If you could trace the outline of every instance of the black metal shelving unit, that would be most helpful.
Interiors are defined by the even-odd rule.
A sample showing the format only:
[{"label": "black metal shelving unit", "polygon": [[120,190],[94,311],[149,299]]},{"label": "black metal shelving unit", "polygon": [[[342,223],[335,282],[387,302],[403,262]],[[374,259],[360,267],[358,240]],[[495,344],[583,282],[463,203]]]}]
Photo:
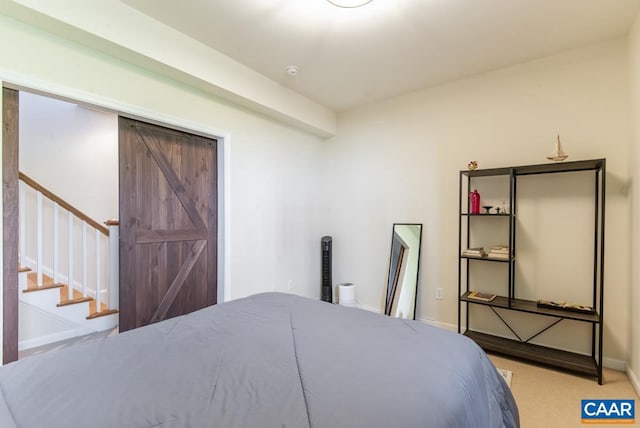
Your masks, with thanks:
[{"label": "black metal shelving unit", "polygon": [[[602,385],[603,330],[604,251],[605,199],[606,159],[589,160],[498,168],[459,172],[459,204],[458,331],[471,338],[485,350],[597,377],[598,383]],[[539,307],[536,301],[525,300],[516,298],[515,268],[517,257],[516,224],[517,208],[517,189],[518,177],[527,175],[577,172],[580,171],[594,171],[594,209],[595,213],[593,251],[593,295],[592,306],[594,313],[575,312],[562,309]],[[462,255],[463,250],[470,246],[470,230],[475,217],[504,218],[508,223],[508,241],[511,254],[507,259],[495,259]],[[509,214],[469,214],[469,205],[466,196],[475,177],[505,176],[509,183]],[[591,323],[591,355],[576,353],[530,343],[533,339],[564,320]],[[494,262],[507,264],[507,277],[505,294],[490,301],[481,301],[469,297],[469,277],[472,263]],[[469,312],[469,305],[485,305],[505,324],[517,339],[506,338],[473,330]],[[550,318],[551,323],[535,334],[527,338],[521,338],[500,313],[505,310],[524,312]],[[465,323],[465,331],[461,332],[463,312]]]}]

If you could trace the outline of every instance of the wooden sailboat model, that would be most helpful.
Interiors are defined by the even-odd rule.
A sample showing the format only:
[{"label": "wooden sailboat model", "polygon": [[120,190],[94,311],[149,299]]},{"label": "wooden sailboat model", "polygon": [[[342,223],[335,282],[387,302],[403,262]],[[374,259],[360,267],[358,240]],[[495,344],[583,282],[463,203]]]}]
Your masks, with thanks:
[{"label": "wooden sailboat model", "polygon": [[556,144],[554,152],[547,156],[547,159],[555,161],[561,161],[565,160],[568,156],[563,150],[560,142],[560,138],[558,134]]}]

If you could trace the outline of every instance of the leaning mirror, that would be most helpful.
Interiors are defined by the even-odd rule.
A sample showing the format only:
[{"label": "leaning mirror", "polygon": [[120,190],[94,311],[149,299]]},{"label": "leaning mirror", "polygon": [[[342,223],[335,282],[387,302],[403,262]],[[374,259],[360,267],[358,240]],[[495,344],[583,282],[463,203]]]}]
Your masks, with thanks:
[{"label": "leaning mirror", "polygon": [[393,227],[391,246],[391,252],[387,285],[385,308],[385,314],[393,317],[409,319],[415,319],[415,312],[420,259],[422,224],[395,223]]}]

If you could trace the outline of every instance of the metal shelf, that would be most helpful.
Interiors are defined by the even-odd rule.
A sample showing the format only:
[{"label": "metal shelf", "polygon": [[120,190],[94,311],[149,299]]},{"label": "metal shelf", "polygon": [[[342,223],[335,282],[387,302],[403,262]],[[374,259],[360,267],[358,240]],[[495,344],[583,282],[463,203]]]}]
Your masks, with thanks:
[{"label": "metal shelf", "polygon": [[598,376],[599,366],[593,357],[589,355],[580,354],[534,344],[521,342],[516,340],[481,333],[474,331],[468,330],[463,334],[470,338],[486,351],[519,358],[537,363],[580,373],[595,377]]},{"label": "metal shelf", "polygon": [[481,261],[496,262],[500,262],[507,263],[513,260],[515,259],[513,258],[507,259],[497,258],[493,258],[488,256],[484,256],[484,257],[479,256],[461,255],[460,257],[464,259],[477,260]]},{"label": "metal shelf", "polygon": [[504,213],[496,214],[486,214],[482,213],[480,214],[462,213],[461,216],[476,217],[504,217],[508,218],[512,216],[509,214],[502,214]]},{"label": "metal shelf", "polygon": [[[467,330],[464,334],[470,337],[486,350],[504,354],[582,373],[597,377],[598,383],[602,385],[603,333],[604,247],[606,160],[602,159],[587,160],[484,169],[471,171],[460,171],[459,177],[459,206],[458,325],[458,332],[461,333],[463,309],[466,316],[465,321]],[[516,258],[504,259],[462,255],[463,250],[470,247],[470,230],[486,223],[469,220],[478,217],[492,217],[509,218],[508,227],[508,245],[514,252],[517,251],[515,218],[517,211],[517,202],[516,193],[518,177],[537,174],[566,173],[580,171],[594,171],[594,204],[596,220],[594,225],[593,296],[594,313],[578,312],[562,309],[539,307],[536,301],[515,298],[517,286],[515,279]],[[513,333],[516,337],[520,337],[501,314],[502,310],[516,311],[554,318],[553,323],[529,339],[513,340],[473,331],[469,310],[469,304],[488,306]],[[509,213],[493,214],[470,214],[468,204],[463,204],[463,188],[470,189],[473,177],[507,176],[509,183]],[[591,355],[583,355],[529,343],[530,339],[554,326],[563,320],[572,320],[591,324]],[[490,302],[469,298],[469,275],[475,261],[501,262],[507,265],[507,277],[504,288],[505,295],[497,296]],[[467,233],[463,235],[463,223]],[[466,180],[466,188],[462,185]],[[463,278],[463,263],[465,274]]]},{"label": "metal shelf", "polygon": [[460,300],[470,303],[483,305],[512,310],[542,315],[591,323],[600,323],[600,317],[598,313],[583,313],[560,309],[547,308],[538,306],[536,301],[527,300],[514,298],[510,299],[504,296],[497,296],[491,301],[484,301],[468,297],[471,291],[464,293],[460,298]]}]

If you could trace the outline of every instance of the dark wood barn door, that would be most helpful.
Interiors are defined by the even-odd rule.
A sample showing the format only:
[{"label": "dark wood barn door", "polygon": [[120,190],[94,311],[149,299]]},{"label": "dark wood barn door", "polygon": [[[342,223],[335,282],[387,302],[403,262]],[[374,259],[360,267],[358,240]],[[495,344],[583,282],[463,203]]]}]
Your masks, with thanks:
[{"label": "dark wood barn door", "polygon": [[119,117],[120,245],[120,331],[124,331],[204,308],[217,302],[217,141],[125,118]]}]

